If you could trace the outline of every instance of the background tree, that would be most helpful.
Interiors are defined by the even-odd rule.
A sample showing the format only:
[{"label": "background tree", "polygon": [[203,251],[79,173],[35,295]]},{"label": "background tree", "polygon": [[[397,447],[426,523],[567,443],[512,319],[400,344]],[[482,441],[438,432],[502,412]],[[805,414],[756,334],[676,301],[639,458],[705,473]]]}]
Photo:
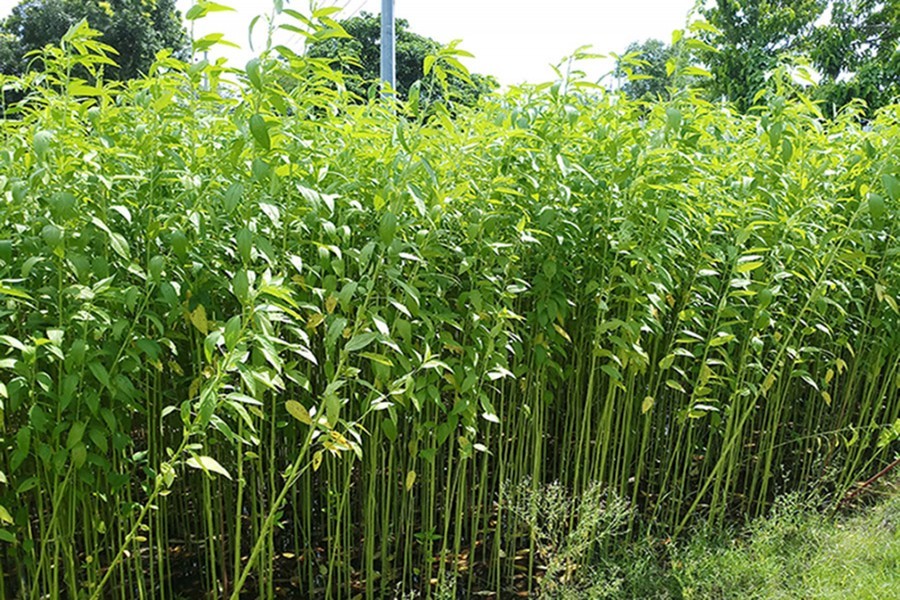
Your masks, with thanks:
[{"label": "background tree", "polygon": [[821,84],[812,94],[816,99],[825,100],[826,112],[833,112],[854,98],[862,98],[872,110],[890,102],[900,94],[900,55],[897,50],[900,37],[900,0],[718,0],[714,5],[701,9],[701,14],[718,29],[718,33],[705,32],[703,39],[718,51],[703,52],[701,58],[713,75],[707,85],[713,99],[725,98],[735,103],[739,110],[748,110],[757,91],[765,85],[765,75],[787,56],[807,56],[822,77]]},{"label": "background tree", "polygon": [[[348,78],[348,89],[362,97],[366,97],[369,85],[380,77],[380,16],[364,12],[339,22],[351,38],[334,38],[311,44],[307,50],[311,57],[335,59],[337,69],[352,77]],[[425,79],[424,64],[426,56],[437,54],[442,45],[434,40],[409,31],[409,23],[402,18],[395,21],[396,39],[396,90],[402,98],[407,96],[412,85],[417,81]],[[467,105],[474,104],[482,94],[488,93],[499,87],[494,77],[471,73],[469,82],[453,75],[449,79],[450,92],[453,99]],[[434,85],[424,91],[426,95]]]},{"label": "background tree", "polygon": [[669,60],[674,57],[674,50],[672,46],[657,39],[649,39],[642,43],[633,42],[626,49],[624,53],[617,61],[615,75],[620,78],[626,78],[622,84],[621,89],[630,99],[653,101],[658,98],[668,98],[667,86],[671,84],[666,65]]},{"label": "background tree", "polygon": [[817,69],[823,76],[817,96],[825,101],[828,109],[838,109],[854,98],[861,98],[873,109],[887,104],[900,95],[900,0],[836,0],[831,3],[831,20],[817,27],[813,34],[810,54]]},{"label": "background tree", "polygon": [[826,9],[827,0],[718,0],[713,6],[701,9],[701,13],[719,32],[704,32],[703,39],[719,51],[702,53],[701,57],[713,76],[707,84],[711,96],[716,99],[723,97],[735,103],[739,110],[745,110],[751,106],[753,97],[765,84],[765,74],[775,67],[783,55],[803,53],[808,50],[816,22]]},{"label": "background tree", "polygon": [[102,33],[101,41],[115,48],[120,53],[114,57],[119,68],[108,68],[105,74],[111,78],[124,80],[134,78],[147,71],[158,51],[164,48],[172,48],[177,56],[185,57],[189,47],[189,39],[183,26],[181,16],[175,7],[175,0],[109,0],[100,2],[88,0],[23,0],[0,25],[0,72],[7,74],[20,74],[28,68],[27,53],[51,43],[57,43],[71,26],[85,18],[91,27]]}]

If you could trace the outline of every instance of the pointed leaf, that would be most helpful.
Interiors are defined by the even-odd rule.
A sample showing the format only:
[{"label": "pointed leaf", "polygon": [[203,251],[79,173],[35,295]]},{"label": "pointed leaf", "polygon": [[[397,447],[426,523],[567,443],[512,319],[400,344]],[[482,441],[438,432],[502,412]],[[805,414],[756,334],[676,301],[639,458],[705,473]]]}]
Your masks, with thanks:
[{"label": "pointed leaf", "polygon": [[193,456],[186,460],[187,465],[196,469],[202,470],[208,474],[211,473],[216,473],[221,475],[230,480],[232,479],[227,470],[217,461],[211,457],[207,456]]}]

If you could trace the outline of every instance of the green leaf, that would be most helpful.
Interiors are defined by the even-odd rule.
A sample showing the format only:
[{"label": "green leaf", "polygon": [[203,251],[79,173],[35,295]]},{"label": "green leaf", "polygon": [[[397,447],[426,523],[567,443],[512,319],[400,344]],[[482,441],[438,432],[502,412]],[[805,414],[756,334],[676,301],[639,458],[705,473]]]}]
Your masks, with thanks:
[{"label": "green leaf", "polygon": [[194,326],[202,335],[206,336],[209,332],[208,322],[205,307],[200,303],[190,314],[190,321]]},{"label": "green leaf", "polygon": [[240,46],[226,39],[222,33],[211,33],[200,38],[193,40],[193,48],[195,53],[205,52],[216,45],[220,45],[233,48],[240,49]]},{"label": "green leaf", "polygon": [[86,446],[83,442],[79,442],[72,448],[71,453],[72,463],[75,468],[81,468],[85,464],[87,456],[87,450]]},{"label": "green leaf", "polygon": [[33,147],[35,154],[39,157],[43,157],[44,155],[49,149],[53,140],[53,135],[51,131],[42,130],[35,133],[33,140]]},{"label": "green leaf", "polygon": [[199,0],[185,13],[185,19],[189,21],[198,19],[211,12],[215,12],[234,11],[235,9],[229,6],[222,4],[206,0]]},{"label": "green leaf", "polygon": [[392,212],[385,212],[382,217],[379,229],[379,235],[382,242],[386,245],[390,245],[394,238],[397,225],[397,218]]},{"label": "green leaf", "polygon": [[665,385],[671,389],[684,393],[685,391],[683,387],[679,382],[675,380],[670,379],[665,381]]},{"label": "green leaf", "polygon": [[357,335],[350,339],[344,348],[347,352],[354,352],[364,348],[373,342],[376,338],[377,334],[373,332],[365,332]]},{"label": "green leaf", "polygon": [[246,64],[246,72],[251,83],[256,89],[261,91],[263,88],[260,66],[260,62],[258,58],[253,58]]},{"label": "green leaf", "polygon": [[689,77],[693,77],[712,78],[713,76],[711,72],[706,69],[692,65],[687,66],[681,71],[683,75]]},{"label": "green leaf", "polygon": [[235,273],[232,282],[232,288],[235,295],[242,303],[246,303],[249,299],[250,295],[250,291],[249,278],[246,270],[242,269]]},{"label": "green leaf", "polygon": [[877,221],[880,221],[884,214],[885,210],[885,205],[883,197],[873,193],[868,193],[868,207],[870,215]]},{"label": "green leaf", "polygon": [[383,432],[385,436],[389,441],[393,443],[397,438],[398,434],[396,425],[393,420],[389,419],[383,419],[381,422],[381,427]]},{"label": "green leaf", "polygon": [[66,448],[70,450],[77,444],[81,442],[85,431],[86,425],[85,423],[80,421],[74,423],[71,427],[67,436],[66,444]]},{"label": "green leaf", "polygon": [[326,391],[325,396],[325,407],[326,419],[330,427],[334,427],[338,423],[341,406],[340,399],[335,392]]},{"label": "green leaf", "polygon": [[262,115],[258,114],[255,114],[250,117],[249,122],[250,129],[253,136],[258,145],[262,147],[266,151],[270,150],[270,146],[269,127]]},{"label": "green leaf", "polygon": [[682,113],[677,109],[673,107],[668,107],[666,110],[666,123],[668,128],[672,130],[679,130],[682,120]]},{"label": "green leaf", "polygon": [[239,183],[233,183],[226,191],[223,198],[226,210],[229,213],[236,209],[240,203],[244,192],[244,186]]},{"label": "green leaf", "polygon": [[882,182],[890,200],[895,202],[900,200],[900,179],[890,174],[884,174],[882,177]]},{"label": "green leaf", "polygon": [[97,361],[88,362],[88,368],[94,376],[103,386],[108,388],[110,384],[110,379],[108,371],[103,364]]},{"label": "green leaf", "polygon": [[54,249],[61,245],[63,237],[63,232],[57,225],[49,224],[42,228],[41,235],[42,238],[49,248]]}]

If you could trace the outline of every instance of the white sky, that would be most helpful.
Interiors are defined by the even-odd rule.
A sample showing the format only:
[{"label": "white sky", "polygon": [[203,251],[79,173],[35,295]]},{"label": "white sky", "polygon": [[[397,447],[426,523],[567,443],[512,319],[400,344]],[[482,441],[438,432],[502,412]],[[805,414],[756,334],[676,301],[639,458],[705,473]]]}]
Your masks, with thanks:
[{"label": "white sky", "polygon": [[[408,20],[411,31],[447,43],[454,39],[463,39],[461,47],[476,56],[464,62],[472,71],[494,75],[503,84],[547,81],[554,77],[550,67],[582,45],[590,45],[596,53],[621,52],[631,42],[655,37],[669,42],[672,30],[684,27],[693,0],[395,0],[395,16]],[[247,42],[247,28],[254,15],[271,12],[271,0],[215,0],[235,8],[235,12],[212,13],[196,23],[197,37],[212,32],[224,33],[227,39],[241,45],[242,51],[221,47],[217,52],[242,66],[252,55]],[[335,18],[345,18],[362,11],[379,14],[382,0],[320,0],[319,5],[337,5],[346,9]],[[598,62],[585,70],[594,78],[612,69],[612,61]],[[285,0],[285,6],[309,14],[309,0]],[[296,35],[290,34],[277,40],[300,51],[302,43]],[[0,17],[5,16],[19,0],[0,0]],[[194,0],[176,0],[183,15]],[[262,19],[257,26],[257,34],[265,29]]]}]

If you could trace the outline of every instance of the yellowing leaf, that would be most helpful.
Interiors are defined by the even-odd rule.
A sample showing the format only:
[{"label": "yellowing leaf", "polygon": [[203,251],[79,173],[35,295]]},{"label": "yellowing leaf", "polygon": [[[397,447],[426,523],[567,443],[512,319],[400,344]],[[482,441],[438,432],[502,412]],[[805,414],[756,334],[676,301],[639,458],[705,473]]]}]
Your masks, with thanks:
[{"label": "yellowing leaf", "polygon": [[762,261],[754,261],[750,262],[747,262],[737,265],[736,270],[737,273],[746,273],[754,270],[760,267],[764,264]]},{"label": "yellowing leaf", "polygon": [[7,524],[13,524],[13,518],[4,506],[0,505],[0,523]]},{"label": "yellowing leaf", "polygon": [[821,393],[823,399],[828,406],[830,406],[832,402],[832,398],[830,395],[828,391],[823,390]]},{"label": "yellowing leaf", "polygon": [[416,480],[416,473],[414,470],[410,470],[407,474],[405,482],[405,487],[406,491],[410,491],[414,484]]},{"label": "yellowing leaf", "polygon": [[732,334],[728,334],[721,332],[717,336],[712,339],[709,344],[710,347],[716,347],[721,346],[725,344],[734,340],[735,336]]},{"label": "yellowing leaf", "polygon": [[653,406],[655,402],[654,397],[648,396],[643,400],[641,410],[642,410],[642,414],[646,414]]},{"label": "yellowing leaf", "polygon": [[774,373],[769,373],[766,377],[762,385],[761,393],[765,396],[769,390],[775,382],[775,377]]},{"label": "yellowing leaf", "polygon": [[208,334],[208,321],[204,305],[198,305],[194,311],[190,315],[190,319],[193,325],[205,336]]},{"label": "yellowing leaf", "polygon": [[684,393],[685,391],[683,387],[679,382],[675,380],[670,379],[665,382],[666,386],[674,390]]},{"label": "yellowing leaf", "polygon": [[669,354],[663,358],[659,362],[659,366],[658,364],[660,370],[665,370],[671,367],[673,363],[675,358],[675,354]]},{"label": "yellowing leaf", "polygon": [[359,356],[366,358],[372,361],[385,366],[390,367],[394,366],[393,362],[387,357],[381,354],[368,352],[360,352]]},{"label": "yellowing leaf", "polygon": [[566,340],[570,343],[572,343],[572,341],[570,337],[566,331],[559,325],[555,323],[554,322],[553,326],[556,331]]},{"label": "yellowing leaf", "polygon": [[8,287],[0,284],[0,294],[2,294],[14,297],[29,300],[33,298],[27,293],[23,291],[13,288]]},{"label": "yellowing leaf", "polygon": [[315,452],[312,459],[312,463],[313,471],[317,471],[321,465],[323,458],[323,454],[321,450]]},{"label": "yellowing leaf", "polygon": [[325,318],[323,314],[319,313],[314,313],[307,319],[306,329],[313,330],[324,321]]},{"label": "yellowing leaf", "polygon": [[302,423],[312,426],[313,422],[309,413],[305,407],[299,402],[292,400],[288,400],[286,403],[286,408],[290,415]]}]

